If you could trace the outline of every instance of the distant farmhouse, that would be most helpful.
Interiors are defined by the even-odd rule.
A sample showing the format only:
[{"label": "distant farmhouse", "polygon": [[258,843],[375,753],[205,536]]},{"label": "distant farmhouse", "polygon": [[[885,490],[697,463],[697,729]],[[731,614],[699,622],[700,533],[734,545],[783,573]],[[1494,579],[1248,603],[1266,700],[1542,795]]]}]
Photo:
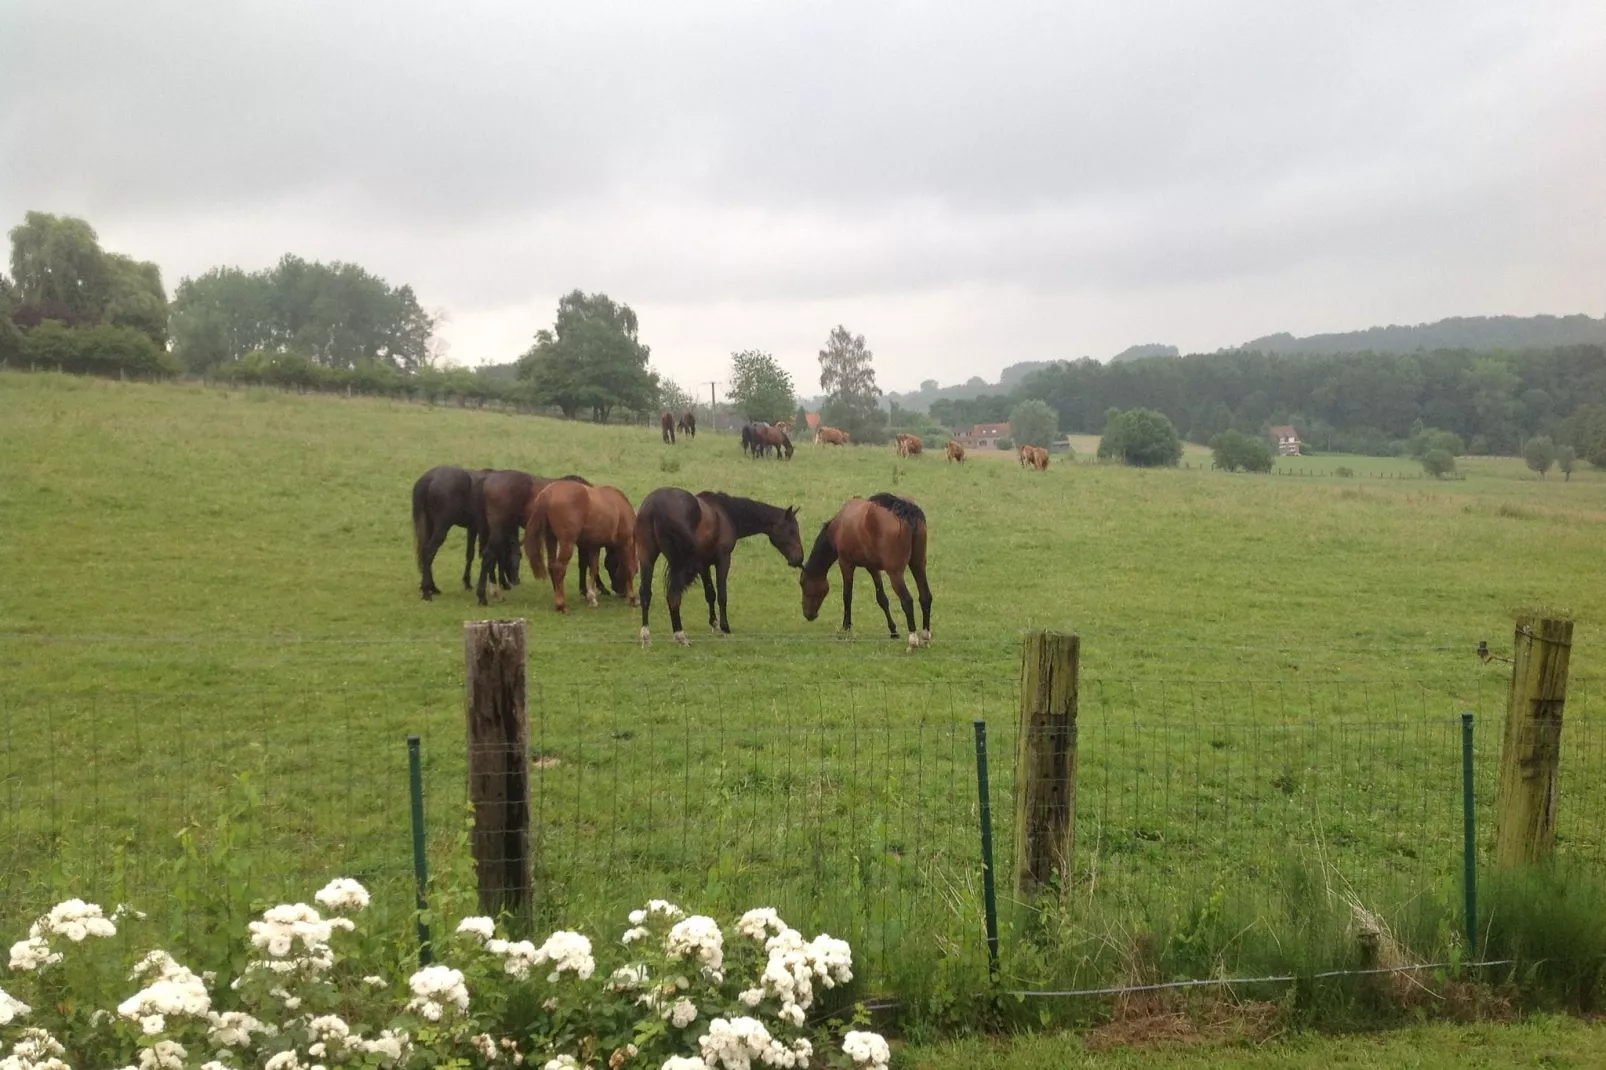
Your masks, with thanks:
[{"label": "distant farmhouse", "polygon": [[1277,453],[1282,456],[1299,456],[1301,444],[1296,429],[1291,426],[1271,426],[1269,433],[1276,447]]}]

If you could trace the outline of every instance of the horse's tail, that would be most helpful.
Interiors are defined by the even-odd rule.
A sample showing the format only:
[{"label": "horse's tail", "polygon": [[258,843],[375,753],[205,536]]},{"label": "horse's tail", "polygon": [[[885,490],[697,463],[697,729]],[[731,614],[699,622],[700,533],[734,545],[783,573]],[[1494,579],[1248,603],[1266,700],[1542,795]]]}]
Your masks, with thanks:
[{"label": "horse's tail", "polygon": [[537,495],[531,505],[527,520],[525,536],[525,551],[530,563],[532,575],[537,578],[544,578],[548,575],[546,559],[549,525],[546,495],[542,493]]},{"label": "horse's tail", "polygon": [[[666,557],[671,575],[678,576],[681,587],[689,585],[700,573],[694,532],[669,514],[667,510],[655,509],[651,517],[651,530],[660,552]],[[704,508],[699,501],[698,508]]]},{"label": "horse's tail", "polygon": [[[424,548],[428,538],[428,480],[422,478],[415,483],[412,494],[412,508],[415,537],[415,558],[421,570],[424,565]],[[472,540],[473,534],[471,530],[470,535]]]}]

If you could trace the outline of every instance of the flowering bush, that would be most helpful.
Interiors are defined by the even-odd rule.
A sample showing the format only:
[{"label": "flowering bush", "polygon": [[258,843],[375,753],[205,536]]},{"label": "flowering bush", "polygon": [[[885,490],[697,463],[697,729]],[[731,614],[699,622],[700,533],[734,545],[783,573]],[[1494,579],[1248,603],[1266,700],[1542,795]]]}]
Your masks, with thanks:
[{"label": "flowering bush", "polygon": [[[107,918],[99,906],[72,899],[56,906],[13,945],[0,1002],[0,1070],[69,1070],[73,1067],[130,1070],[328,1070],[335,1067],[393,1068],[538,1066],[545,1070],[747,1070],[751,1068],[886,1067],[891,1053],[883,1037],[852,1030],[834,1044],[831,1031],[844,1023],[818,1021],[817,996],[852,980],[851,949],[824,933],[808,941],[769,908],[750,911],[734,923],[731,944],[717,921],[657,899],[630,914],[623,938],[607,947],[602,970],[592,940],[577,932],[555,931],[540,944],[499,938],[492,918],[466,917],[443,947],[450,962],[424,966],[395,986],[375,964],[353,917],[367,907],[370,895],[356,880],[334,880],[307,903],[278,904],[247,925],[248,958],[238,976],[224,986],[159,949],[139,950],[134,932],[143,916],[121,907]],[[862,1008],[850,1024],[863,1025]]]}]

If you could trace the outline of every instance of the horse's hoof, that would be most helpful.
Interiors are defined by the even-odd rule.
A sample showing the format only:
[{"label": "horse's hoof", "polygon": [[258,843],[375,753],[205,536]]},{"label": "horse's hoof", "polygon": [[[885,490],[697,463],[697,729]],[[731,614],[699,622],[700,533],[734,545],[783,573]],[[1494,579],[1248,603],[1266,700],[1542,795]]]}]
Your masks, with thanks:
[{"label": "horse's hoof", "polygon": [[594,593],[588,593],[586,601],[589,607],[594,609],[598,607],[599,603],[597,597]]},{"label": "horse's hoof", "polygon": [[908,634],[908,646],[911,651],[915,650],[921,645],[918,633],[912,632]]},{"label": "horse's hoof", "polygon": [[643,649],[649,649],[651,640],[649,627],[643,626],[640,630],[640,635],[641,645]]},{"label": "horse's hoof", "polygon": [[711,634],[716,636],[720,634],[720,630],[717,624],[711,621],[709,626]]},{"label": "horse's hoof", "polygon": [[932,641],[930,629],[921,632],[920,635],[922,646],[930,646]]},{"label": "horse's hoof", "polygon": [[692,644],[684,631],[676,631],[674,635],[675,642],[682,646],[688,647]]}]

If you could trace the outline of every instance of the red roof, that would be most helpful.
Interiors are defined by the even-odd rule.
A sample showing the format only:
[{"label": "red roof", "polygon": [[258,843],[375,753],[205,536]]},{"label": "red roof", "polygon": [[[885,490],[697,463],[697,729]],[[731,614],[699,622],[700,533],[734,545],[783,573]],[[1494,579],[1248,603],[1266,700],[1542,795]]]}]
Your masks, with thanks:
[{"label": "red roof", "polygon": [[1297,430],[1291,426],[1283,425],[1285,426],[1274,426],[1270,428],[1271,435],[1280,438],[1285,438],[1298,439]]},{"label": "red roof", "polygon": [[807,412],[805,415],[806,423],[809,428],[817,428],[821,421],[819,412]]},{"label": "red roof", "polygon": [[999,423],[977,424],[972,427],[970,433],[973,438],[1008,436],[1010,429],[1009,423]]}]

